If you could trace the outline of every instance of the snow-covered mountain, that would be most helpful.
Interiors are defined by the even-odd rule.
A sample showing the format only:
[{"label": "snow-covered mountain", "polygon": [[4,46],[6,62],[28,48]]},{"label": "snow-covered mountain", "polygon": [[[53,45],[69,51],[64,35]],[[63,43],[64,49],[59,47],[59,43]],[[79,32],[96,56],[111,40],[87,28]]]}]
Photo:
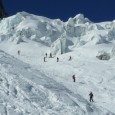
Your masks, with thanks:
[{"label": "snow-covered mountain", "polygon": [[[115,115],[115,108],[114,110],[115,102],[115,76],[114,72],[115,66],[114,62],[115,56],[115,21],[109,22],[105,22],[95,23],[86,18],[81,14],[76,15],[74,18],[70,18],[67,22],[64,22],[59,19],[49,19],[45,17],[33,15],[25,12],[20,12],[13,16],[1,20],[0,25],[0,91],[0,114],[3,115]],[[89,93],[91,90],[94,94],[94,103],[89,103]],[[72,79],[73,74],[77,75],[75,84]],[[44,62],[45,53],[48,53],[48,57],[46,58],[46,62]],[[52,52],[53,58],[49,58],[50,53]],[[69,56],[73,57],[71,61],[69,61]],[[59,57],[59,62],[56,62],[57,57]],[[18,55],[18,50],[20,50],[20,55]]]},{"label": "snow-covered mountain", "polygon": [[59,54],[67,52],[70,50],[69,46],[78,47],[87,44],[99,44],[108,43],[115,39],[115,27],[115,21],[111,22],[95,23],[91,22],[89,19],[85,18],[84,17],[82,14],[79,14],[73,18],[70,18],[67,22],[63,22],[60,20],[59,19],[53,20],[43,17],[37,16],[24,12],[20,12],[15,15],[5,19],[1,21],[0,28],[0,41],[9,40],[7,41],[12,41],[16,43],[24,42],[24,40],[25,38],[31,40],[42,43],[46,45],[51,46],[51,51],[55,56],[57,53]]}]

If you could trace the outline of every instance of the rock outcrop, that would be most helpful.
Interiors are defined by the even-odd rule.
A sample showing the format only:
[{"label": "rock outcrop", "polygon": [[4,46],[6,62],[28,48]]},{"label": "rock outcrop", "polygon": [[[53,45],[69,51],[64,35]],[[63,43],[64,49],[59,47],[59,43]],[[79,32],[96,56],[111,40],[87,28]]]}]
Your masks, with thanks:
[{"label": "rock outcrop", "polygon": [[1,19],[8,16],[8,15],[5,11],[2,0],[0,0],[0,17]]}]

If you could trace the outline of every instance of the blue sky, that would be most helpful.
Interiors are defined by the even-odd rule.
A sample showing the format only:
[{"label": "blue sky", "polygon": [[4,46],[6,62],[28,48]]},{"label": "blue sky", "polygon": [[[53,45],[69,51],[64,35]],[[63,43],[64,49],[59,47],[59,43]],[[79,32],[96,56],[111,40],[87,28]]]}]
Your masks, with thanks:
[{"label": "blue sky", "polygon": [[58,18],[64,21],[67,21],[69,17],[73,17],[79,13],[81,13],[85,15],[85,17],[89,18],[92,21],[97,22],[106,21],[110,21],[115,19],[115,0],[3,0],[6,11],[10,14],[8,15],[13,15],[17,13],[17,12],[24,11],[34,14],[47,17],[52,19],[56,19]]}]

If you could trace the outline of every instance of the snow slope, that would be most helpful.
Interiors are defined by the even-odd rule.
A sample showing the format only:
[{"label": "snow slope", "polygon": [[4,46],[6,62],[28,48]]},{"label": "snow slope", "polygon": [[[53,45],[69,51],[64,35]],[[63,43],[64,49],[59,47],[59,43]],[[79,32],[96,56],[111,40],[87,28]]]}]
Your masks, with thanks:
[{"label": "snow slope", "polygon": [[[69,19],[67,22],[63,22],[59,19],[53,20],[43,17],[37,16],[23,12],[22,12],[10,17],[5,19],[0,22],[0,69],[0,110],[0,114],[3,115],[115,115],[115,109],[114,111],[115,101],[115,84],[114,80],[115,76],[114,71],[115,67],[114,60],[115,53],[114,30],[114,21],[112,22],[93,23],[88,19],[81,14]],[[110,54],[110,60],[98,60],[96,57],[99,51],[104,51]],[[91,90],[94,94],[94,103],[89,103],[89,95],[88,95]],[[48,53],[48,57],[46,58],[46,62],[42,62],[46,52]],[[71,76],[74,74],[76,75],[76,82],[74,83]],[[49,58],[49,54],[51,51],[53,55],[53,58]],[[68,62],[69,56],[72,56],[72,60]],[[56,59],[59,56],[59,61],[57,64]],[[20,55],[16,52],[20,49]]]},{"label": "snow slope", "polygon": [[0,76],[0,98],[1,96],[0,103],[0,113],[3,115],[11,114],[12,115],[29,115],[27,114],[35,115],[39,115],[37,114],[43,115],[47,114],[51,115],[53,114],[57,115],[64,114],[73,115],[77,113],[78,114],[97,114],[102,113],[99,108],[97,108],[89,103],[89,102],[80,95],[76,93],[73,92],[60,83],[57,82],[53,79],[47,76],[39,71],[32,68],[27,64],[18,60],[14,57],[10,56],[2,51],[0,51],[0,69],[1,67]]}]

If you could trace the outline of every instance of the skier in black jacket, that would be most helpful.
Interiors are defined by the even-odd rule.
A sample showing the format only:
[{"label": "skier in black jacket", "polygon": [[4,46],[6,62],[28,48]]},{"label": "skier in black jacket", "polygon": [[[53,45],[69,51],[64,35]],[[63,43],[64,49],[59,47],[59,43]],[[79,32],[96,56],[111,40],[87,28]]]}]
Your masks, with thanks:
[{"label": "skier in black jacket", "polygon": [[90,102],[94,102],[93,99],[93,93],[91,91],[89,95],[90,97]]}]

